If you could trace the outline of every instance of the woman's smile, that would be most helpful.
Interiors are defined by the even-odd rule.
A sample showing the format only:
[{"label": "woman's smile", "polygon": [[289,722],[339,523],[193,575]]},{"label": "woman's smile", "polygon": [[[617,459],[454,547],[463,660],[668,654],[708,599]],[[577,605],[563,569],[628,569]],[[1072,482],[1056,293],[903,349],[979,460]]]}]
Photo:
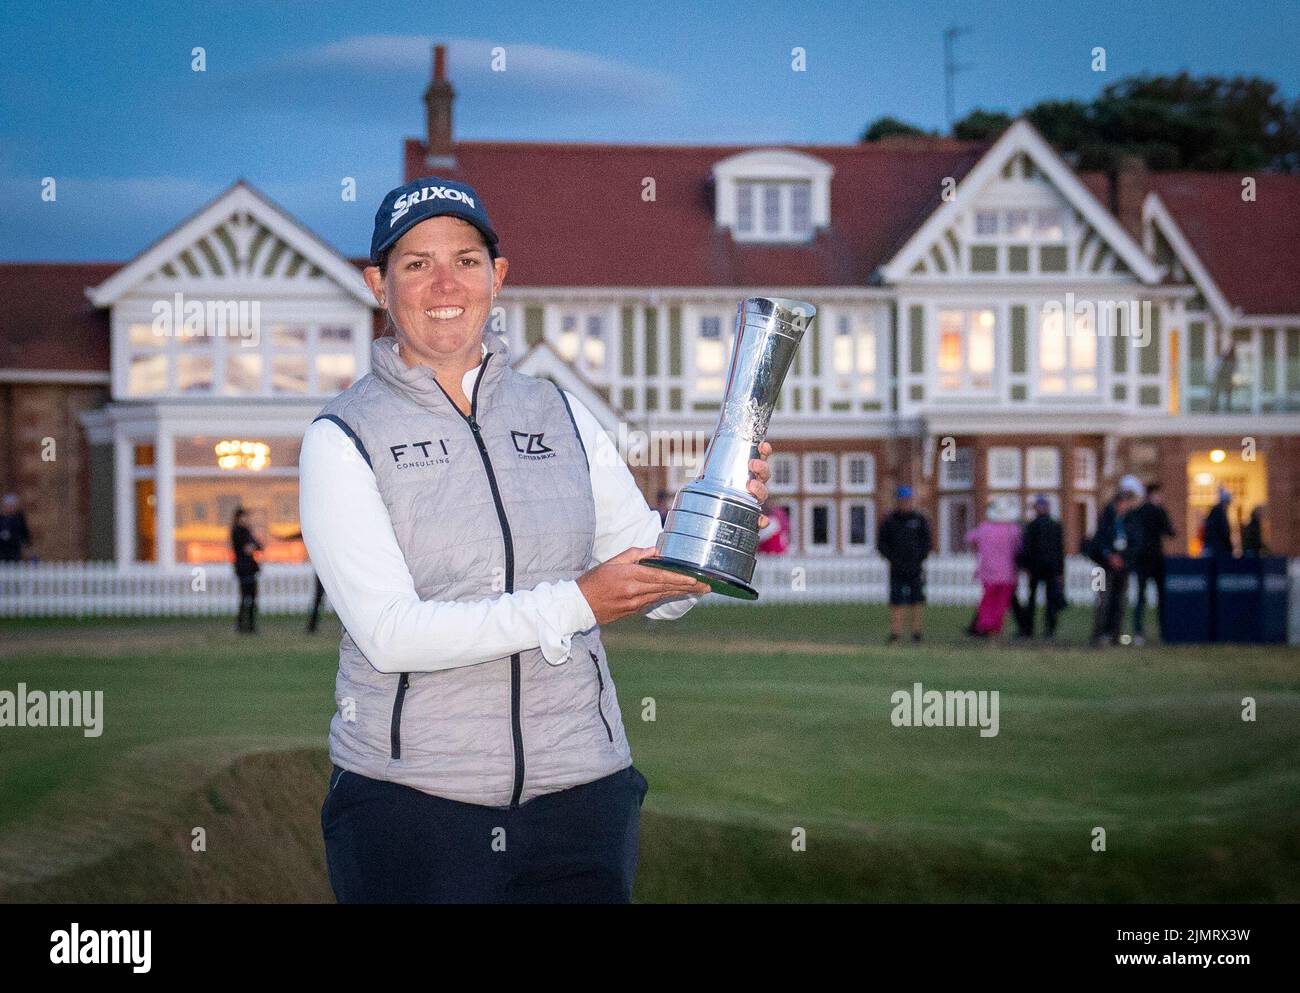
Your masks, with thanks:
[{"label": "woman's smile", "polygon": [[422,312],[431,319],[441,321],[454,319],[460,316],[465,312],[465,308],[456,306],[447,306],[438,308],[426,309]]}]

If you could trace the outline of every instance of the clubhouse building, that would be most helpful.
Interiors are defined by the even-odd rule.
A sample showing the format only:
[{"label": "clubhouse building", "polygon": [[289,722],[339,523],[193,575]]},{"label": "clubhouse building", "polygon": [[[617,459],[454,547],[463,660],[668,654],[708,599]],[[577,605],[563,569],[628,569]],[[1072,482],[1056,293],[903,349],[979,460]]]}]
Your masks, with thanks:
[{"label": "clubhouse building", "polygon": [[[963,534],[995,503],[1026,511],[1035,493],[1047,493],[1075,551],[1124,473],[1160,482],[1178,534],[1171,551],[1198,552],[1198,526],[1222,487],[1231,492],[1234,530],[1261,504],[1274,553],[1300,556],[1300,176],[1146,172],[1136,165],[1110,175],[1078,173],[1024,120],[990,144],[931,138],[814,146],[685,146],[456,141],[452,129],[453,91],[440,47],[426,98],[428,133],[403,143],[404,178],[438,175],[474,184],[491,214],[511,269],[492,319],[510,339],[516,365],[574,391],[614,435],[680,440],[711,433],[720,407],[737,302],[751,294],[803,298],[819,310],[788,377],[768,434],[775,446],[771,502],[787,509],[794,555],[873,555],[875,528],[898,484],[911,484],[945,554],[963,551]],[[0,264],[0,488],[20,493],[41,559],[187,564],[228,560],[232,509],[246,505],[268,561],[299,561],[297,455],[303,431],[328,398],[368,372],[369,342],[385,325],[360,275],[366,261],[346,258],[246,182],[237,182],[125,264]],[[690,480],[699,466],[675,448],[676,456],[633,468],[650,502]]]}]

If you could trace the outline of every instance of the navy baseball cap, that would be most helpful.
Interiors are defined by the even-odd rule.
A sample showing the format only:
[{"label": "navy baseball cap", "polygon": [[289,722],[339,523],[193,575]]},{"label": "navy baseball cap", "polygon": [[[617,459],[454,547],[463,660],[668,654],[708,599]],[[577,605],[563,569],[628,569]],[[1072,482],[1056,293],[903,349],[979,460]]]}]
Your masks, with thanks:
[{"label": "navy baseball cap", "polygon": [[418,179],[390,191],[385,197],[376,215],[370,250],[370,260],[377,264],[382,253],[391,247],[413,226],[434,216],[455,216],[472,224],[482,232],[490,246],[496,247],[498,240],[478,194],[469,184],[431,176]]}]

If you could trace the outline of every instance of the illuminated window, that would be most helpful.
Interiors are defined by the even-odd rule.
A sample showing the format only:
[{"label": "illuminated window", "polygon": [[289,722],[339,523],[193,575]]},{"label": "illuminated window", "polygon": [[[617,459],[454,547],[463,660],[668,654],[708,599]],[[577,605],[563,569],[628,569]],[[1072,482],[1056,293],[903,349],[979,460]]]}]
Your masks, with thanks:
[{"label": "illuminated window", "polygon": [[842,313],[837,316],[832,344],[833,351],[832,364],[837,377],[837,385],[841,392],[872,397],[877,394],[877,349],[876,332],[869,314],[863,313]]},{"label": "illuminated window", "polygon": [[1098,388],[1097,363],[1098,347],[1093,313],[1089,310],[1072,315],[1072,325],[1069,333],[1066,332],[1066,317],[1061,306],[1052,306],[1041,309],[1039,322],[1038,389],[1041,394],[1064,394],[1068,393],[1095,394]]},{"label": "illuminated window", "polygon": [[726,344],[722,335],[722,319],[717,316],[705,316],[700,319],[699,330],[695,345],[696,393],[703,396],[715,395],[720,396],[723,388],[723,373],[725,368]]},{"label": "illuminated window", "polygon": [[167,358],[165,352],[144,352],[131,355],[128,377],[128,388],[131,395],[138,396],[164,393],[167,387]]},{"label": "illuminated window", "polygon": [[339,393],[351,386],[354,380],[355,368],[355,359],[352,353],[335,353],[317,354],[316,361],[318,392],[324,394]]},{"label": "illuminated window", "polygon": [[225,393],[230,394],[248,394],[261,392],[262,356],[252,349],[244,350],[240,349],[233,352],[227,350],[225,374]]},{"label": "illuminated window", "polygon": [[937,361],[940,390],[952,394],[991,393],[993,388],[993,374],[995,355],[995,317],[992,309],[952,310],[940,310],[938,315],[939,341]]},{"label": "illuminated window", "polygon": [[602,312],[588,311],[566,311],[561,314],[557,350],[561,356],[585,373],[598,374],[604,371],[606,359],[606,344],[605,317]]},{"label": "illuminated window", "polygon": [[306,393],[308,369],[306,355],[273,355],[271,371],[272,375],[272,390],[277,393]]}]

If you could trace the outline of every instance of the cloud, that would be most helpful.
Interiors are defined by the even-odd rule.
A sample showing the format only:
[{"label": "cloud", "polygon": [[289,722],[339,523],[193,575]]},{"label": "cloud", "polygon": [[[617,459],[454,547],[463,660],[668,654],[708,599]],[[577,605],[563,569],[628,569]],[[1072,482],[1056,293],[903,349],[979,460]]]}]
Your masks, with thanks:
[{"label": "cloud", "polygon": [[43,201],[41,177],[0,177],[0,196],[7,208],[0,215],[0,253],[8,261],[69,260],[120,260],[134,255],[218,193],[224,187],[184,177],[168,176],[115,178],[57,176],[56,201]]},{"label": "cloud", "polygon": [[[292,51],[256,66],[223,74],[210,55],[207,86],[187,89],[182,99],[210,111],[240,110],[284,116],[311,114],[346,122],[386,120],[407,121],[418,115],[419,101],[432,73],[432,37],[410,35],[362,35]],[[477,39],[454,39],[448,42],[448,73],[459,97],[473,102],[480,121],[503,113],[524,120],[544,110],[548,115],[575,113],[618,115],[677,104],[683,90],[673,77],[611,58],[563,48]],[[492,69],[498,48],[504,60],[504,72]]]}]

